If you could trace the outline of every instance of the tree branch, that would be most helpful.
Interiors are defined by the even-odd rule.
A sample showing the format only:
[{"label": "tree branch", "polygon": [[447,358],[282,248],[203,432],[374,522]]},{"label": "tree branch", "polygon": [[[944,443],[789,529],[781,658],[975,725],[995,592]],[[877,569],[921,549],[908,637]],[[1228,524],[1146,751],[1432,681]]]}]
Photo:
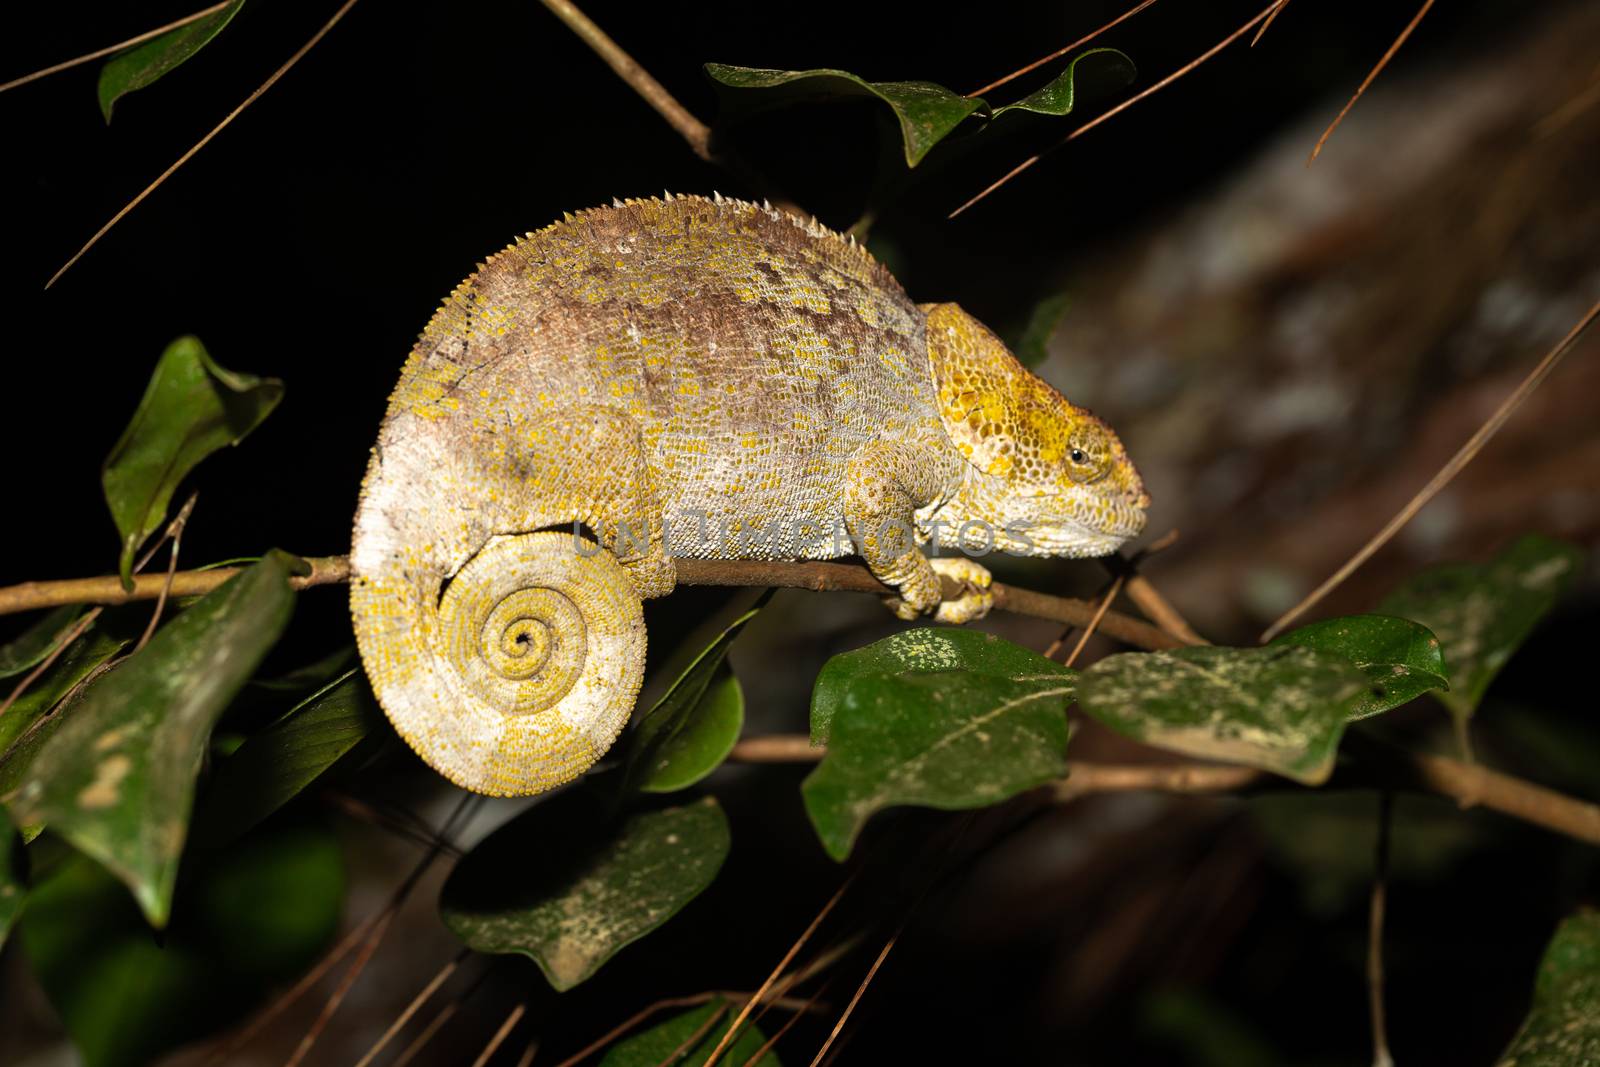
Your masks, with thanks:
[{"label": "tree branch", "polygon": [[[826,562],[789,562],[679,559],[675,561],[680,585],[778,587],[891,595],[894,591],[877,580],[864,566]],[[31,582],[0,588],[0,615],[68,604],[112,605],[157,598],[169,579],[164,576],[135,576],[133,591],[124,590],[117,576]],[[1079,626],[1089,625],[1098,606],[1090,601],[1060,597],[996,583],[991,588],[996,609]],[[1141,620],[1109,610],[1099,624],[1099,630],[1128,644],[1150,650],[1180,647],[1182,641]],[[173,572],[170,597],[202,596],[242,571],[242,567],[217,567],[212,569]],[[307,557],[312,574],[289,579],[292,587],[298,589],[349,581],[350,573],[348,556]],[[959,593],[958,584],[946,579],[945,594],[951,598]]]},{"label": "tree branch", "polygon": [[[1412,752],[1356,735],[1349,737],[1346,752],[1354,757],[1349,766],[1341,765],[1330,784],[1334,787],[1367,786],[1430,793],[1452,798],[1464,807],[1478,805],[1592,845],[1600,846],[1600,806],[1515,777],[1446,757]],[[1067,777],[1049,786],[1056,800],[1064,802],[1094,793],[1144,791],[1190,794],[1230,793],[1259,788],[1294,788],[1292,781],[1254,768],[1205,763],[1096,764],[1069,761]],[[728,759],[746,763],[817,762],[828,752],[802,735],[773,735],[739,740]]]}]

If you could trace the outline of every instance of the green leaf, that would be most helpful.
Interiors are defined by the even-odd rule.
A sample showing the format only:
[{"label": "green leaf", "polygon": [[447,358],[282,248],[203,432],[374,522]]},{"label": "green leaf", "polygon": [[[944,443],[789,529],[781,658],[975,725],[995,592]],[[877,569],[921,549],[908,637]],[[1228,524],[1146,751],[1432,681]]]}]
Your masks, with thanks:
[{"label": "green leaf", "polygon": [[[993,108],[984,98],[963,96],[939,84],[926,81],[871,82],[846,71],[827,68],[793,71],[752,68],[714,63],[705,64],[704,70],[722,91],[727,109],[749,113],[801,101],[863,98],[880,100],[890,108],[900,129],[906,166],[915,168],[934,147],[972,115],[995,118],[1012,111],[1059,117],[1071,113],[1088,80],[1093,89],[1120,89],[1132,81],[1136,73],[1129,57],[1112,49],[1093,49],[1073,58],[1064,71],[1045,86],[1012,103]],[[1082,73],[1077,69],[1084,60],[1090,61]]]},{"label": "green leaf", "polygon": [[0,949],[4,948],[10,930],[21,912],[27,891],[26,881],[24,872],[26,857],[20,837],[3,812],[0,812]]},{"label": "green leaf", "polygon": [[104,864],[130,887],[152,924],[163,927],[168,917],[198,772],[213,723],[279,636],[291,612],[294,597],[287,582],[293,557],[275,551],[184,610],[116,670],[91,683],[69,715],[59,716],[8,802],[18,823],[48,824],[79,849]]},{"label": "green leaf", "polygon": [[0,648],[0,679],[11,677],[32,669],[50,655],[76,622],[83,609],[79,606],[69,605],[55,608],[15,639]]},{"label": "green leaf", "polygon": [[301,824],[252,835],[226,850],[199,855],[185,871],[185,904],[164,936],[156,939],[120,883],[101,866],[75,855],[34,886],[18,935],[40,982],[87,1067],[131,1067],[151,1062],[166,1050],[224,1028],[275,989],[300,975],[337,933],[344,889],[343,865],[336,838],[327,828]]},{"label": "green leaf", "polygon": [[987,806],[1064,775],[1068,731],[1065,714],[1075,684],[1076,673],[1037,654],[975,631],[920,627],[831,660],[819,677],[813,700],[814,728],[819,702],[828,708],[829,754],[801,785],[805,806],[824,848],[836,861],[845,859],[870,816],[884,808],[904,804],[954,811]]},{"label": "green leaf", "polygon": [[492,833],[457,864],[441,892],[440,911],[445,924],[472,950],[494,954],[519,953],[534,959],[554,989],[565,991],[586,980],[622,948],[662,925],[712,883],[731,846],[726,818],[714,798],[615,819],[602,798],[578,788],[538,803]]},{"label": "green leaf", "polygon": [[1337,618],[1311,624],[1279,635],[1271,644],[1308,647],[1344,656],[1367,674],[1371,688],[1350,713],[1351,721],[1375,715],[1406,703],[1429,690],[1449,688],[1439,640],[1425,627],[1406,619],[1391,616],[1366,614]]},{"label": "green leaf", "polygon": [[207,456],[226,445],[237,444],[276,408],[283,395],[282,382],[229,371],[217,365],[195,337],[185,336],[170,344],[160,359],[137,411],[104,463],[101,476],[104,494],[122,540],[119,569],[125,586],[131,587],[131,564],[140,546],[164,523],[172,495],[183,478]]},{"label": "green leaf", "polygon": [[1384,600],[1379,611],[1413,620],[1428,627],[1440,641],[1450,683],[1450,691],[1434,693],[1458,718],[1472,716],[1493,679],[1581,570],[1583,553],[1570,544],[1535,535],[1524,536],[1486,564],[1447,564],[1418,573]]},{"label": "green leaf", "polygon": [[[685,1012],[615,1045],[601,1061],[600,1067],[658,1067],[662,1064],[670,1064],[674,1067],[704,1067],[728,1026],[737,1015],[739,1005],[723,997]],[[782,1067],[775,1054],[769,1051],[751,1065],[750,1060],[766,1042],[765,1036],[753,1025],[747,1023],[738,1037],[719,1058],[719,1064],[756,1067]]]},{"label": "green leaf", "polygon": [[[991,115],[996,118],[1008,112],[1019,111],[1051,116],[1063,116],[1072,112],[1080,92],[1080,82],[1086,81],[1097,94],[1122,89],[1134,80],[1137,72],[1130,58],[1120,51],[1109,48],[1095,48],[1082,53],[1072,59],[1063,72],[1043,87],[1013,103],[994,108]],[[1088,65],[1082,73],[1077,68],[1086,61]]]},{"label": "green leaf", "polygon": [[773,70],[707,63],[703,69],[718,85],[739,90],[765,90],[758,107],[769,107],[803,100],[857,98],[876,98],[890,107],[899,125],[907,167],[915,167],[937,143],[950,134],[963,120],[985,105],[981,99],[964,97],[936,83],[924,81],[890,82],[869,82],[846,71],[822,68],[799,71]]},{"label": "green leaf", "polygon": [[0,798],[10,792],[19,783],[22,763],[11,759],[11,748],[37,721],[45,715],[75,686],[93,671],[132,642],[134,634],[143,629],[144,621],[139,619],[138,630],[130,631],[133,614],[125,609],[117,617],[105,613],[62,653],[48,671],[26,689],[0,718]]},{"label": "green leaf", "polygon": [[384,721],[363,672],[352,669],[292,708],[286,715],[247,739],[234,753],[219,761],[192,828],[196,840],[206,843],[224,841],[245,832],[284,805],[340,760]]},{"label": "green leaf", "polygon": [[233,19],[245,0],[236,0],[226,8],[177,28],[119,54],[102,68],[98,85],[98,99],[106,122],[110,123],[115,102],[125,95],[150,85],[187,60],[213,39]]},{"label": "green leaf", "polygon": [[[636,788],[654,792],[667,792],[683,788],[710,773],[727,755],[742,724],[743,706],[740,694],[735,731],[723,748],[730,713],[726,703],[717,708],[704,700],[732,642],[766,602],[765,596],[756,605],[733,621],[711,644],[698,655],[637,725],[628,752],[624,789]],[[708,714],[715,718],[711,723],[701,722]]]},{"label": "green leaf", "polygon": [[1070,302],[1067,293],[1060,293],[1045,298],[1034,305],[1013,349],[1019,361],[1028,367],[1036,366],[1044,361],[1048,354],[1048,342],[1055,332]]},{"label": "green leaf", "polygon": [[735,745],[743,728],[745,703],[742,686],[724,661],[719,667],[679,731],[660,746],[655,755],[653,765],[645,770],[639,788],[645,792],[664,793],[680,790],[695,784],[721,765]]},{"label": "green leaf", "polygon": [[998,679],[1073,677],[1075,673],[1032,651],[990,634],[970,629],[947,627],[921,627],[907,630],[864,647],[832,657],[823,667],[814,684],[810,714],[810,734],[813,745],[829,744],[830,726],[850,687],[858,681],[892,675],[961,671]]},{"label": "green leaf", "polygon": [[1345,657],[1305,647],[1226,648],[1206,646],[1159,652],[1118,654],[1102,659],[1082,673],[1078,696],[1082,710],[1110,728],[1147,744],[1193,756],[1264,769],[1312,785],[1323,783],[1331,772],[1339,740],[1349,718],[1369,687],[1366,675]]},{"label": "green leaf", "polygon": [[1539,972],[1530,1011],[1517,1034],[1496,1067],[1589,1067],[1600,1062],[1600,912],[1585,909],[1563,921],[1546,949]]}]

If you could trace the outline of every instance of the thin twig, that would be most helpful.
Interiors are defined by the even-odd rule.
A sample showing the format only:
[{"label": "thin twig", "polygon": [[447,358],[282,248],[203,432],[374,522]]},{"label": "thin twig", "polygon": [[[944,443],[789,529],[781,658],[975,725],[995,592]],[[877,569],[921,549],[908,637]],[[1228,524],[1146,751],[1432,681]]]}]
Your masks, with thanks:
[{"label": "thin twig", "polygon": [[485,1067],[494,1054],[509,1035],[525,1012],[527,1007],[525,1003],[519,1003],[514,1007],[505,1020],[473,1063],[473,1067]]},{"label": "thin twig", "polygon": [[4,701],[0,703],[0,716],[4,715],[23,693],[49,669],[71,644],[75,642],[89,627],[102,612],[103,608],[96,607],[81,617],[58,643],[51,650],[47,656],[21,679]]},{"label": "thin twig", "polygon": [[[1055,147],[1060,148],[1108,119],[1175,81],[1212,57],[1270,15],[1287,0],[1275,0],[1269,6],[1206,52],[1172,74],[1074,130]],[[1045,153],[1041,153],[1028,158],[950,213],[946,219],[953,219],[960,215],[1021,173],[1039,162]]]},{"label": "thin twig", "polygon": [[1063,664],[1069,668],[1075,663],[1090,638],[1098,627],[1123,586],[1124,578],[1118,574],[1112,581],[1095,614],[1084,629],[1078,641]]},{"label": "thin twig", "polygon": [[708,162],[715,162],[710,149],[711,130],[677,101],[668,90],[569,0],[543,0],[544,5],[576,34],[629,86],[684,139],[696,156]]},{"label": "thin twig", "polygon": [[810,1067],[817,1067],[837,1039],[865,992],[897,942],[905,924],[903,923],[887,941],[875,959],[825,1041],[811,1062]]},{"label": "thin twig", "polygon": [[47,290],[122,219],[261,96],[308,53],[348,12],[357,0],[345,0],[328,21],[298,50],[239,105],[107,222],[44,283]]},{"label": "thin twig", "polygon": [[777,1043],[807,1014],[816,1006],[820,998],[832,984],[835,976],[831,976],[817,987],[817,989],[804,1003],[802,1008],[792,1013],[789,1019],[748,1058],[739,1067],[753,1067],[774,1048]]},{"label": "thin twig", "polygon": [[1157,0],[1143,0],[1136,6],[1085,36],[997,80],[967,94],[968,98],[979,97],[1067,54],[1088,43],[1117,25],[1151,6]]},{"label": "thin twig", "polygon": [[357,1063],[355,1067],[367,1067],[456,970],[464,959],[470,954],[470,949],[463,949],[451,960],[444,965],[402,1011]]},{"label": "thin twig", "polygon": [[1260,637],[1262,644],[1269,641],[1335,589],[1384,545],[1456,476],[1554,369],[1561,359],[1600,314],[1600,301],[1596,301],[1573,328],[1545,355],[1516,388],[1428,483],[1372,538],[1328,579],[1271,625]]},{"label": "thin twig", "polygon": [[1252,49],[1264,35],[1276,19],[1283,9],[1287,7],[1289,0],[1283,0],[1282,4],[1278,5],[1261,25],[1249,44]]},{"label": "thin twig", "polygon": [[406,1067],[460,1008],[462,1001],[458,1000],[444,1006],[410,1044],[405,1047],[391,1067]]},{"label": "thin twig", "polygon": [[[827,562],[795,562],[677,559],[675,563],[679,585],[782,587],[892,595],[895,591],[879,582],[864,566]],[[31,582],[0,589],[0,614],[78,603],[118,604],[158,596],[162,578],[135,578],[135,589],[125,592],[115,575],[92,578]],[[1084,625],[1094,616],[1096,605],[1089,601],[1053,596],[995,582],[990,589],[995,609],[1065,623]],[[1130,645],[1151,650],[1179,647],[1184,643],[1149,623],[1113,611],[1105,613],[1100,630]],[[176,572],[172,585],[172,596],[189,596],[207,593],[241,571],[239,567],[219,567],[207,570]],[[289,579],[295,589],[349,581],[350,573],[348,556],[308,558],[311,575]],[[960,584],[946,578],[945,596],[959,596]]]},{"label": "thin twig", "polygon": [[1370,900],[1367,975],[1374,1052],[1373,1067],[1394,1067],[1387,1036],[1384,1000],[1383,936],[1393,803],[1393,791],[1383,789],[1380,793],[1379,820],[1375,859],[1375,871]]},{"label": "thin twig", "polygon": [[165,607],[171,588],[179,555],[182,532],[193,510],[197,497],[197,492],[191,494],[167,528],[166,536],[170,541],[168,566],[154,610],[146,627],[132,651],[137,652],[147,644],[156,629]]},{"label": "thin twig", "polygon": [[823,906],[800,936],[791,946],[754,995],[743,1007],[731,1025],[706,1060],[706,1064],[714,1064],[732,1042],[739,1029],[755,1006],[773,986],[793,959],[841,899],[856,878],[854,872],[843,881],[835,892]]},{"label": "thin twig", "polygon": [[218,3],[171,22],[122,41],[20,77],[0,85],[0,93],[48,76],[127,49],[227,8],[235,0],[223,0]]},{"label": "thin twig", "polygon": [[[724,1000],[704,1021],[686,1036],[684,1040],[663,1058],[655,1067],[672,1067],[682,1057],[703,1040],[729,1010],[730,1004]],[[714,1067],[715,1056],[704,1062],[710,1067]]]},{"label": "thin twig", "polygon": [[367,935],[378,919],[380,913],[374,913],[356,926],[315,965],[293,985],[253,1018],[242,1030],[213,1049],[203,1063],[203,1067],[211,1067],[233,1061],[241,1050],[274,1019],[314,986]]},{"label": "thin twig", "polygon": [[[305,1058],[363,972],[382,941],[390,923],[433,862],[443,851],[442,847],[435,847],[419,860],[393,894],[362,943],[349,967],[325,1002],[323,1007],[286,1063],[285,1067],[297,1067]],[[442,843],[449,840],[475,802],[482,799],[472,794],[465,794],[441,827],[438,835]]]},{"label": "thin twig", "polygon": [[1316,160],[1329,138],[1355,104],[1403,45],[1434,3],[1434,0],[1424,0],[1420,9],[1391,45],[1334,119],[1319,138],[1307,161],[1308,165]]},{"label": "thin twig", "polygon": [[[1600,847],[1600,807],[1527,781],[1451,758],[1380,746],[1357,734],[1346,739],[1355,764],[1335,772],[1334,783],[1400,788],[1440,795],[1469,805],[1474,804]],[[1253,768],[1207,763],[1157,763],[1116,765],[1068,761],[1067,777],[1047,787],[1058,801],[1070,801],[1084,795],[1103,792],[1154,791],[1184,794],[1227,793],[1260,786],[1293,786],[1288,780]],[[812,746],[804,735],[772,735],[742,740],[730,751],[730,762],[818,762],[828,755],[825,746]]]}]

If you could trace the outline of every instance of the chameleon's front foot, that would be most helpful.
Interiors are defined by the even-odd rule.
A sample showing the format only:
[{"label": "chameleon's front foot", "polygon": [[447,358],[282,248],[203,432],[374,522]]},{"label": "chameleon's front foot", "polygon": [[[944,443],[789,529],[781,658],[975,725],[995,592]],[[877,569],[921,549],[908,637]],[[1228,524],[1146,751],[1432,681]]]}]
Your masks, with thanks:
[{"label": "chameleon's front foot", "polygon": [[[925,560],[927,568],[900,586],[900,595],[885,598],[885,604],[901,619],[910,621],[931,613],[936,621],[949,624],[961,624],[984,617],[993,607],[992,577],[988,569],[966,556]],[[943,599],[941,578],[949,578],[961,584],[961,593],[953,599]]]}]

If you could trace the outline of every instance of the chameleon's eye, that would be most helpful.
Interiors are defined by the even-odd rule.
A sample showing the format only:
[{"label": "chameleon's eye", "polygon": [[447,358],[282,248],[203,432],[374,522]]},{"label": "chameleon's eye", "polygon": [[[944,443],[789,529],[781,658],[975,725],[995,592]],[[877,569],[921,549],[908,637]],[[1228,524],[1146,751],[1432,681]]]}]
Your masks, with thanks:
[{"label": "chameleon's eye", "polygon": [[1083,450],[1078,448],[1073,448],[1070,453],[1070,458],[1073,463],[1078,464],[1086,463],[1087,457]]}]

